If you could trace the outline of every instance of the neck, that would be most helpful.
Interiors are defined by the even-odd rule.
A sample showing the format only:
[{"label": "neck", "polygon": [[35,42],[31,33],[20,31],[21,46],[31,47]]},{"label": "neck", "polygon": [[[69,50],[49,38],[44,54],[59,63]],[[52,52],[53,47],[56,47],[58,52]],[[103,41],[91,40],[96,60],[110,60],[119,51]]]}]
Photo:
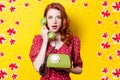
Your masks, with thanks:
[{"label": "neck", "polygon": [[60,41],[61,39],[61,37],[60,33],[56,33],[56,40]]}]

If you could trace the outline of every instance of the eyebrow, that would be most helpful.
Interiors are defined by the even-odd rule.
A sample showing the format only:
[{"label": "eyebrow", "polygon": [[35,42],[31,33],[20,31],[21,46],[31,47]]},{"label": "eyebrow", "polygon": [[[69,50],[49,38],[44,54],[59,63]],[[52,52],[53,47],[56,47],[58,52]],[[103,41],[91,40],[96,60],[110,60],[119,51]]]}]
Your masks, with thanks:
[{"label": "eyebrow", "polygon": [[[55,16],[53,15],[47,15],[50,16]],[[60,15],[55,15],[58,16],[62,16]]]}]

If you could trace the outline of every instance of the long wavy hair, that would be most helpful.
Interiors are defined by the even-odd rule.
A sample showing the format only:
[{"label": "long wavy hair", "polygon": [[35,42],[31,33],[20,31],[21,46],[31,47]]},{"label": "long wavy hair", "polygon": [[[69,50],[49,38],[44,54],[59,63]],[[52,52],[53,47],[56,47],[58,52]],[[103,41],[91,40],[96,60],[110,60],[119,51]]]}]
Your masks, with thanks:
[{"label": "long wavy hair", "polygon": [[[46,8],[44,13],[44,17],[46,17],[48,10],[52,8],[52,9],[56,9],[60,11],[62,20],[62,24],[61,22],[62,26],[59,31],[60,31],[61,36],[61,40],[67,44],[68,46],[70,44],[71,36],[72,38],[72,33],[69,28],[69,20],[64,7],[59,3],[53,3],[49,4]],[[47,25],[46,24],[46,26],[47,26]]]}]

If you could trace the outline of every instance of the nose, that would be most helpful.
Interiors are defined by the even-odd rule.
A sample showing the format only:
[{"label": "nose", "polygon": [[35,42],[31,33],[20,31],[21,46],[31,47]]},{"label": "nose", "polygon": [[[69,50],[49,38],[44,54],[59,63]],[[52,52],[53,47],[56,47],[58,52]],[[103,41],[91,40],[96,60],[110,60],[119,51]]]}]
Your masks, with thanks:
[{"label": "nose", "polygon": [[56,24],[57,23],[57,19],[55,18],[54,17],[53,23]]}]

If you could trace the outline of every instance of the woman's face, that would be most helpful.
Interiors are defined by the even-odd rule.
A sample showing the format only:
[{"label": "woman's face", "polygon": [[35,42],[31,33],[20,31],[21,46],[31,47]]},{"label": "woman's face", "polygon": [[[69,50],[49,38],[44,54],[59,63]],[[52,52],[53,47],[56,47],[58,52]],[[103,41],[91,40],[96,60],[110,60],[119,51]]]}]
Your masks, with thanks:
[{"label": "woman's face", "polygon": [[48,10],[47,14],[46,18],[47,16],[47,24],[50,31],[54,32],[58,32],[61,27],[61,23],[62,19],[61,18],[61,14],[59,10],[55,9],[52,9]]}]

